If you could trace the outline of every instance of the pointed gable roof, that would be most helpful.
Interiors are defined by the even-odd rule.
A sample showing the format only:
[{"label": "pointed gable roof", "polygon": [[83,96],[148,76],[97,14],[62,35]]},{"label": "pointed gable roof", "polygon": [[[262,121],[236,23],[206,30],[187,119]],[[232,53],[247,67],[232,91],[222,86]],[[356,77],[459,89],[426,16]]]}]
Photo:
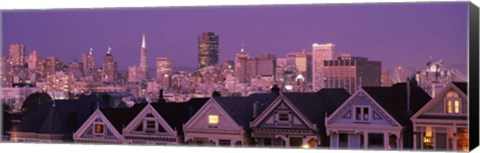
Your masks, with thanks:
[{"label": "pointed gable roof", "polygon": [[153,108],[160,114],[171,128],[178,131],[180,133],[178,134],[183,134],[183,130],[182,126],[205,104],[208,100],[210,98],[193,98],[189,100],[190,101],[179,103],[152,103]]},{"label": "pointed gable roof", "polygon": [[123,132],[123,128],[127,126],[138,114],[141,110],[146,107],[147,103],[142,103],[134,105],[130,108],[110,108],[100,109],[101,111],[110,122],[120,134]]},{"label": "pointed gable roof", "polygon": [[432,98],[422,89],[416,85],[410,85],[410,112],[407,111],[407,83],[399,83],[388,87],[363,87],[363,90],[371,97],[400,124],[403,126],[407,126],[410,122],[410,117],[423,107]]},{"label": "pointed gable roof", "polygon": [[17,131],[20,132],[27,132],[49,134],[71,134],[77,130],[88,118],[93,112],[90,108],[90,102],[94,103],[88,100],[82,101],[71,99],[67,100],[55,100],[55,107],[52,107],[54,101],[48,101],[41,104],[37,106],[37,108],[33,114],[25,118],[18,126]]},{"label": "pointed gable roof", "polygon": [[324,124],[325,113],[330,114],[334,112],[342,103],[350,97],[350,94],[346,90],[342,89],[327,89],[325,88],[315,93],[283,93],[294,105],[298,109],[313,123],[315,123],[318,127]]},{"label": "pointed gable roof", "polygon": [[248,129],[249,127],[250,121],[252,121],[253,117],[253,104],[258,101],[258,107],[259,105],[257,112],[262,112],[277,96],[277,95],[269,93],[267,94],[253,94],[247,97],[241,97],[237,96],[233,97],[213,97],[215,101],[219,104],[238,125],[243,127],[244,129]]},{"label": "pointed gable roof", "polygon": [[461,90],[465,95],[469,95],[467,93],[467,85],[469,85],[465,82],[452,82],[455,86]]},{"label": "pointed gable roof", "polygon": [[65,121],[63,120],[62,116],[59,111],[56,107],[55,101],[52,107],[50,108],[48,113],[39,130],[38,129],[38,133],[57,134],[71,134],[72,132],[73,127],[71,125],[67,125]]}]

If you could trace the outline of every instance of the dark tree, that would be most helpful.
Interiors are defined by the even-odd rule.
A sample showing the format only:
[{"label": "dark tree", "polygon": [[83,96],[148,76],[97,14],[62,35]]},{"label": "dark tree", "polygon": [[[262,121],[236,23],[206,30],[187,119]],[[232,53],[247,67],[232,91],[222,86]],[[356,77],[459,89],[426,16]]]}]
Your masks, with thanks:
[{"label": "dark tree", "polygon": [[28,96],[24,102],[21,108],[21,110],[23,113],[25,117],[26,117],[32,114],[36,110],[39,105],[52,101],[52,98],[46,93],[41,93],[37,92]]},{"label": "dark tree", "polygon": [[214,91],[212,94],[212,97],[221,97],[221,95],[218,91]]}]

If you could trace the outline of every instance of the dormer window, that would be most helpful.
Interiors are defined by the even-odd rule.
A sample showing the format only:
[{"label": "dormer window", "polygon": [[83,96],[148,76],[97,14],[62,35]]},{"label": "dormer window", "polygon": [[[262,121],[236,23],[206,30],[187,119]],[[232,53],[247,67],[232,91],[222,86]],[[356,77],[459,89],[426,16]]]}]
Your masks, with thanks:
[{"label": "dormer window", "polygon": [[445,112],[448,114],[460,114],[461,100],[461,99],[457,93],[453,91],[449,91],[451,92],[448,92],[445,98]]},{"label": "dormer window", "polygon": [[367,122],[370,121],[370,110],[368,106],[355,106],[354,109],[354,120],[357,121]]}]

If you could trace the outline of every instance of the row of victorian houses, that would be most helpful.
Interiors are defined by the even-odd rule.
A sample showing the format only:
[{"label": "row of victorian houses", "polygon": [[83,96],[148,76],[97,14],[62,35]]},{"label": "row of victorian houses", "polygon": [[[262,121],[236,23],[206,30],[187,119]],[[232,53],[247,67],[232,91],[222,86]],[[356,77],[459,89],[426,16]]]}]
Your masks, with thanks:
[{"label": "row of victorian houses", "polygon": [[139,144],[224,146],[244,146],[306,148],[330,148],[402,150],[404,149],[468,151],[468,128],[467,121],[468,108],[467,83],[451,82],[441,92],[432,98],[423,90],[416,85],[405,83],[396,84],[390,87],[363,87],[352,95],[343,89],[323,89],[315,93],[281,93],[272,89],[273,93],[255,94],[245,97],[228,97],[194,98],[182,103],[141,103],[129,108],[107,108],[98,105],[87,114],[80,112],[74,113],[65,111],[63,102],[53,102],[47,107],[38,109],[43,111],[24,121],[11,132],[11,141],[20,142],[34,141],[39,142],[61,142]]}]

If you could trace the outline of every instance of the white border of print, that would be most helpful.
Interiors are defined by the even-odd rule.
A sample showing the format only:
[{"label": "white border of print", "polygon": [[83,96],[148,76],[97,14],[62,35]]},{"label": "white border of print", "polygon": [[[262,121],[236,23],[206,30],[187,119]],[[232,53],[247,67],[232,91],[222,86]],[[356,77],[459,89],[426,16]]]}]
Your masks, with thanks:
[{"label": "white border of print", "polygon": [[[230,5],[249,5],[272,4],[310,4],[315,3],[320,4],[335,3],[339,4],[346,3],[365,3],[388,2],[424,2],[427,0],[337,0],[333,1],[329,0],[264,0],[260,1],[256,0],[228,1],[202,0],[161,1],[145,0],[140,1],[136,0],[55,0],[1,0],[0,10],[25,9],[48,9],[71,8],[103,8],[126,7],[143,7],[166,6],[207,6]],[[31,151],[56,152],[83,153],[92,151],[97,152],[113,152],[118,153],[141,152],[156,152],[160,151],[173,152],[184,152],[195,151],[198,153],[225,152],[238,153],[250,152],[252,151],[258,153],[265,151],[280,153],[289,153],[294,152],[301,153],[318,152],[321,150],[281,149],[251,148],[231,148],[209,147],[183,147],[173,146],[169,147],[161,146],[118,145],[98,145],[76,144],[43,144],[21,143],[0,143],[0,147],[2,151],[7,150],[10,152],[24,152]],[[349,153],[353,150],[327,150],[325,151],[340,153]],[[435,0],[435,2],[444,2],[452,0]],[[471,152],[480,152],[480,148],[477,148]],[[471,1],[480,7],[480,2]],[[374,149],[366,152],[377,152]],[[352,151],[355,152],[364,152],[366,151]],[[392,151],[393,153],[402,151]]]}]

